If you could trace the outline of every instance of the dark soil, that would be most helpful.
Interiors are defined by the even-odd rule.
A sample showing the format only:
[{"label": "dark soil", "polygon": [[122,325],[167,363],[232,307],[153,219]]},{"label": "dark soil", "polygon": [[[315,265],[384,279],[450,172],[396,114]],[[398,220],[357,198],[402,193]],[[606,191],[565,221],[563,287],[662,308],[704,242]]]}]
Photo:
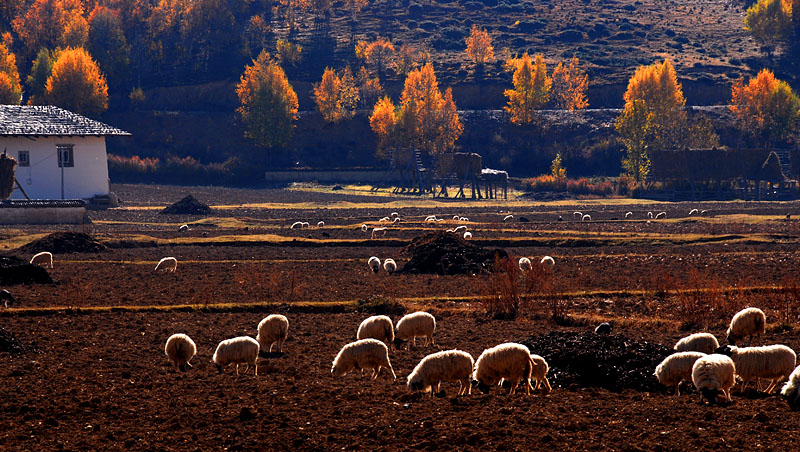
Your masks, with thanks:
[{"label": "dark soil", "polygon": [[26,261],[15,256],[0,256],[0,285],[35,284],[49,284],[54,282],[45,268],[35,265],[30,264]]},{"label": "dark soil", "polygon": [[2,327],[0,327],[0,353],[19,354],[23,353],[27,351],[26,347],[12,334],[8,331]]},{"label": "dark soil", "polygon": [[48,235],[42,238],[31,242],[19,248],[18,252],[34,254],[39,252],[46,251],[56,254],[77,253],[88,253],[99,252],[105,250],[106,246],[95,239],[91,236],[85,233],[73,232],[57,232]]},{"label": "dark soil", "polygon": [[502,258],[508,258],[508,253],[501,249],[489,250],[469,242],[453,233],[439,231],[426,234],[416,238],[401,252],[411,257],[401,270],[402,273],[451,275],[468,274],[467,275],[491,272],[496,260]]},{"label": "dark soil", "polygon": [[160,213],[163,214],[173,214],[196,215],[207,215],[211,213],[211,208],[207,205],[200,202],[191,195],[188,195],[179,201],[164,208]]}]

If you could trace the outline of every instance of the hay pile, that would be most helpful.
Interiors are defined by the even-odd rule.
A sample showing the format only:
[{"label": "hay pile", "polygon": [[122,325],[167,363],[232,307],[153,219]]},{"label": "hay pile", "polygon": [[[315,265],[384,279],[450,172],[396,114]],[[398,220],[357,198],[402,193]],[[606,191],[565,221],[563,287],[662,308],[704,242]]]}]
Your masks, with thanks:
[{"label": "hay pile", "polygon": [[54,254],[60,254],[80,252],[81,253],[90,253],[104,251],[107,247],[89,235],[84,233],[70,232],[56,232],[48,235],[42,238],[31,242],[17,249],[18,253],[33,254],[44,251],[48,251]]},{"label": "hay pile", "polygon": [[411,257],[399,272],[417,274],[435,274],[446,275],[487,273],[491,271],[497,259],[507,258],[508,254],[505,250],[499,249],[489,250],[467,241],[455,234],[441,231],[428,233],[413,240],[402,252]]},{"label": "hay pile", "polygon": [[207,215],[211,213],[211,208],[207,205],[200,202],[191,195],[187,195],[187,196],[175,203],[166,207],[159,213],[164,214],[200,215]]},{"label": "hay pile", "polygon": [[47,284],[54,283],[46,269],[36,265],[31,265],[27,261],[14,256],[0,256],[0,286],[14,285],[19,284]]}]

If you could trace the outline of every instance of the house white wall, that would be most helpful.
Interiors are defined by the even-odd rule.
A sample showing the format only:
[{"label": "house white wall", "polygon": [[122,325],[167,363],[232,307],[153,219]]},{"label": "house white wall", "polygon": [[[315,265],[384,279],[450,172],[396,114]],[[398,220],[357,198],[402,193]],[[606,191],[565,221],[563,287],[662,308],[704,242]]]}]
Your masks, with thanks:
[{"label": "house white wall", "polygon": [[[98,195],[109,194],[109,179],[105,137],[89,136],[35,137],[16,137],[0,136],[0,152],[5,148],[9,155],[18,160],[19,151],[29,151],[31,165],[27,167],[16,166],[16,178],[31,199],[62,199],[62,168],[58,166],[57,145],[73,145],[74,167],[63,167],[63,199],[86,199]],[[16,187],[10,199],[26,199]]]}]

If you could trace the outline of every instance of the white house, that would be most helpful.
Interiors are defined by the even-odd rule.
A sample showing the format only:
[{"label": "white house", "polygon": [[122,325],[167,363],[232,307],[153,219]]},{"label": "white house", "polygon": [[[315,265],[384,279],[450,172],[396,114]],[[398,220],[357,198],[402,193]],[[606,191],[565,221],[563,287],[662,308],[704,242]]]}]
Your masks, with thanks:
[{"label": "white house", "polygon": [[[130,136],[127,132],[54,106],[34,106],[0,105],[0,153],[4,151],[17,160],[16,177],[24,192],[32,199],[87,199],[110,194],[105,136]],[[25,195],[16,186],[10,199],[25,199]]]}]

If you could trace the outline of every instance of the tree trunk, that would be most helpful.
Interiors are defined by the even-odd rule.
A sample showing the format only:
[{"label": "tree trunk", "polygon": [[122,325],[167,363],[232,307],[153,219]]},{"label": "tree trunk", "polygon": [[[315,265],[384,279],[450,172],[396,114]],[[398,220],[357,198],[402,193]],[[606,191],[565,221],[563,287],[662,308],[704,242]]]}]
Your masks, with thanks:
[{"label": "tree trunk", "polygon": [[0,156],[0,201],[6,200],[13,193],[15,169],[17,164],[16,160],[11,157],[8,157],[5,151]]}]

